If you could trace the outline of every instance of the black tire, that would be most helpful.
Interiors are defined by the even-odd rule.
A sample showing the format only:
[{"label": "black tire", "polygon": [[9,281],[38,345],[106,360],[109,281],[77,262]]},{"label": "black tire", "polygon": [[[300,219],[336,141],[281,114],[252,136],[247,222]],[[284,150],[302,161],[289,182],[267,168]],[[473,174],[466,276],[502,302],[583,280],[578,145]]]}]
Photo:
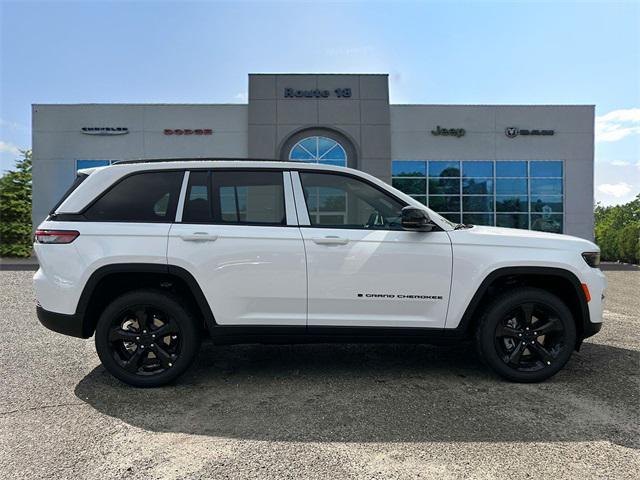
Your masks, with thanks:
[{"label": "black tire", "polygon": [[476,346],[480,357],[491,369],[504,378],[516,382],[529,383],[543,381],[556,374],[568,361],[576,345],[576,328],[574,319],[569,309],[561,299],[549,292],[541,289],[527,287],[509,290],[496,299],[486,308],[476,331]]},{"label": "black tire", "polygon": [[166,292],[145,289],[128,292],[112,301],[105,309],[98,320],[95,336],[96,350],[103,365],[113,376],[130,385],[137,387],[155,387],[164,385],[173,381],[189,367],[197,355],[201,339],[200,331],[191,313],[181,305],[180,299]]}]

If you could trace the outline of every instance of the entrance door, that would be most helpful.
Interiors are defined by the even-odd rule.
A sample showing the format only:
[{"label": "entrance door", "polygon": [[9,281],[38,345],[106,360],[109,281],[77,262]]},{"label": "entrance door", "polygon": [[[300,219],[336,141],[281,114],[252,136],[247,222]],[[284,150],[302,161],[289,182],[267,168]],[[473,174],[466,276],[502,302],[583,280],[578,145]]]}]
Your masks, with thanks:
[{"label": "entrance door", "polygon": [[417,232],[404,231],[401,226],[401,210],[406,204],[380,188],[355,176],[334,172],[303,171],[293,175],[294,187],[300,194],[296,196],[296,204],[301,225],[308,214],[308,226],[301,226],[307,256],[308,284],[308,326],[437,327],[444,327],[450,290],[452,266],[452,250],[448,235],[445,231]]}]

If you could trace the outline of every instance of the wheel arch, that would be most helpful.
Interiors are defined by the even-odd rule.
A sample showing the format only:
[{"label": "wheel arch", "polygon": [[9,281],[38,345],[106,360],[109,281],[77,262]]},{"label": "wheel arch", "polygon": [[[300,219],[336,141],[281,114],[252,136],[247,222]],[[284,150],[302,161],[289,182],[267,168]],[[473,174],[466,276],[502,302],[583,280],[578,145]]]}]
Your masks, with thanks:
[{"label": "wheel arch", "polygon": [[113,298],[133,289],[150,287],[160,289],[167,288],[185,298],[187,305],[199,319],[203,320],[203,325],[208,327],[215,322],[211,309],[197,281],[190,272],[181,267],[171,265],[138,263],[123,263],[103,266],[93,272],[86,283],[79,300],[75,316],[81,320],[82,326],[82,338],[88,338],[94,333],[100,313]]},{"label": "wheel arch", "polygon": [[468,334],[473,331],[483,310],[494,297],[502,292],[511,288],[526,286],[536,287],[550,292],[562,299],[570,309],[576,323],[578,341],[576,346],[577,350],[585,336],[586,327],[591,323],[587,301],[580,281],[572,272],[561,268],[549,267],[519,266],[517,267],[504,267],[493,271],[486,276],[474,294],[463,315],[458,328]]}]

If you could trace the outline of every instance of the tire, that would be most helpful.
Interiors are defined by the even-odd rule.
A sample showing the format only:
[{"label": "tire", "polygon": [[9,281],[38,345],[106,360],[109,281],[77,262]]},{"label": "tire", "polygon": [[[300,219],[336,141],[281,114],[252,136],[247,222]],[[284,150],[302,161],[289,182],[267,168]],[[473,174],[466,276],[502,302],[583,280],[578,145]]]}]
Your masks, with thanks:
[{"label": "tire", "polygon": [[197,355],[201,339],[200,331],[193,316],[181,303],[179,298],[166,292],[145,289],[129,292],[117,298],[106,307],[99,318],[95,334],[95,344],[98,355],[103,365],[112,375],[125,383],[137,387],[157,387],[170,383],[186,371]]},{"label": "tire", "polygon": [[548,379],[562,369],[569,359],[576,345],[576,328],[574,319],[569,309],[561,299],[549,292],[541,289],[525,287],[507,291],[491,303],[486,309],[479,322],[476,332],[476,345],[479,356],[491,369],[504,378],[511,381],[525,383],[539,382]]}]

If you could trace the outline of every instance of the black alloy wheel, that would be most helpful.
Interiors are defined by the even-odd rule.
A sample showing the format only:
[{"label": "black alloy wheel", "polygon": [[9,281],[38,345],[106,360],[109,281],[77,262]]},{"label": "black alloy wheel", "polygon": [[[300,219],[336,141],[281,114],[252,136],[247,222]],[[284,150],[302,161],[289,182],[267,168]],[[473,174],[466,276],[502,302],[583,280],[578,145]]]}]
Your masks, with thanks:
[{"label": "black alloy wheel", "polygon": [[508,291],[492,302],[486,309],[483,316],[480,320],[476,334],[476,344],[479,355],[493,370],[508,380],[519,382],[536,382],[544,380],[556,374],[568,361],[576,345],[576,325],[570,310],[560,298],[545,290],[527,287]]},{"label": "black alloy wheel", "polygon": [[507,314],[497,325],[495,331],[495,346],[501,358],[506,364],[519,371],[525,372],[538,371],[554,364],[565,343],[564,327],[556,312],[547,305],[538,303],[525,303],[520,305]]},{"label": "black alloy wheel", "polygon": [[176,363],[180,354],[181,333],[177,322],[167,313],[151,305],[136,305],[128,308],[115,317],[109,332],[109,345],[111,353],[118,365],[128,372],[141,375],[153,375],[169,369]]},{"label": "black alloy wheel", "polygon": [[152,290],[137,290],[125,294],[117,298],[105,308],[98,322],[95,334],[96,349],[104,367],[115,377],[128,384],[140,387],[155,387],[171,382],[185,371],[195,358],[198,351],[202,332],[189,310],[185,309],[180,299],[167,292]]}]

